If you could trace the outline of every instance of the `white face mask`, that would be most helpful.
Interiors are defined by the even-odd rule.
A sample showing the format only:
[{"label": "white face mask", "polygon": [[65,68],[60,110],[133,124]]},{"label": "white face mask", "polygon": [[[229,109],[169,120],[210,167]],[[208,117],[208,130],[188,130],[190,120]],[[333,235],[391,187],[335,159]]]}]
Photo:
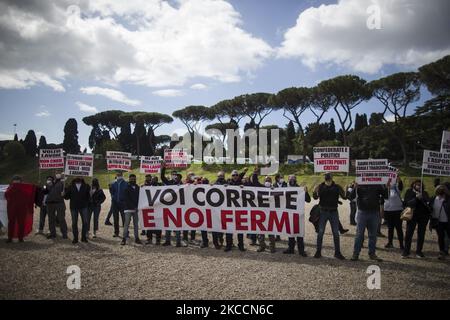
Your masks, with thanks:
[{"label": "white face mask", "polygon": [[271,187],[271,183],[269,182],[265,182],[265,186],[267,187]]},{"label": "white face mask", "polygon": [[279,182],[281,184],[283,184],[285,182],[284,179],[280,179]]}]

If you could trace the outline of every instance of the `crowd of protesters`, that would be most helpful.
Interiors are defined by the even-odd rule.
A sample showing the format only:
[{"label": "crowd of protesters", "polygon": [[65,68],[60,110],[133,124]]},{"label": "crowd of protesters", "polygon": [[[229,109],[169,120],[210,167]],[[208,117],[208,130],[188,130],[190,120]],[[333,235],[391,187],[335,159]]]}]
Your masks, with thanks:
[{"label": "crowd of protesters", "polygon": [[[381,230],[382,218],[387,223],[388,233],[386,249],[394,248],[394,231],[404,258],[410,257],[413,236],[417,226],[416,257],[424,258],[423,247],[427,226],[438,233],[439,259],[444,259],[448,254],[448,238],[450,234],[450,185],[436,180],[432,197],[428,194],[423,183],[416,179],[406,191],[403,199],[401,193],[404,187],[400,177],[383,185],[359,185],[354,181],[345,188],[334,182],[331,173],[325,173],[323,182],[313,188],[312,197],[319,202],[312,208],[309,219],[314,225],[317,235],[315,258],[322,258],[322,245],[327,223],[330,223],[334,244],[335,258],[342,260],[346,259],[340,250],[340,234],[346,233],[349,229],[344,229],[339,219],[338,207],[342,200],[350,201],[350,224],[356,226],[352,261],[357,261],[363,247],[365,230],[368,234],[368,253],[371,260],[382,261],[376,254],[377,238],[382,237]],[[81,178],[74,178],[69,185],[65,185],[61,174],[47,177],[44,187],[38,189],[35,202],[40,209],[38,234],[44,234],[45,219],[48,217],[49,239],[55,239],[58,225],[63,239],[68,239],[68,229],[66,221],[66,200],[68,200],[72,225],[72,243],[77,244],[79,239],[78,219],[81,218],[81,242],[88,242],[89,237],[96,238],[99,227],[99,216],[106,197],[97,179],[93,178],[91,186]],[[120,237],[120,221],[123,228],[121,245],[125,245],[130,238],[129,227],[133,219],[134,243],[143,244],[139,236],[146,236],[146,244],[152,244],[155,237],[155,245],[170,246],[172,242],[172,233],[169,229],[164,236],[162,230],[149,230],[139,233],[138,206],[140,187],[136,181],[136,175],[130,174],[127,182],[119,171],[114,182],[108,185],[112,203],[104,225],[113,225],[113,237]],[[266,176],[261,184],[258,167],[249,176],[246,168],[241,172],[233,170],[230,178],[226,179],[224,171],[218,172],[216,181],[212,181],[189,172],[184,180],[181,174],[175,171],[171,172],[170,178],[166,176],[166,169],[163,162],[161,172],[161,183],[157,175],[146,175],[143,186],[179,185],[184,184],[211,184],[229,186],[247,186],[271,188],[300,187],[295,175],[289,175],[287,181],[278,173],[274,178]],[[227,252],[234,248],[234,236],[237,236],[237,248],[241,251],[246,251],[243,234],[225,234],[212,231],[212,243],[215,248]],[[186,247],[196,242],[197,231],[175,231],[175,246]],[[296,245],[299,256],[307,257],[303,237],[290,237],[288,241],[288,247],[283,254],[294,254]],[[252,246],[258,246],[258,253],[267,250],[266,235],[247,234]],[[15,184],[22,183],[21,178],[16,176],[5,193],[5,199],[11,199]],[[402,212],[409,207],[413,215],[406,221],[406,233],[403,234]],[[276,242],[281,239],[274,235],[268,235],[270,253],[276,252]],[[209,248],[208,232],[201,231],[200,248]],[[20,221],[11,215],[8,228],[14,228]],[[311,202],[311,196],[305,186],[305,202]],[[8,233],[7,243],[12,242],[12,233]],[[112,215],[113,224],[109,221]],[[23,242],[23,236],[18,240]]]}]

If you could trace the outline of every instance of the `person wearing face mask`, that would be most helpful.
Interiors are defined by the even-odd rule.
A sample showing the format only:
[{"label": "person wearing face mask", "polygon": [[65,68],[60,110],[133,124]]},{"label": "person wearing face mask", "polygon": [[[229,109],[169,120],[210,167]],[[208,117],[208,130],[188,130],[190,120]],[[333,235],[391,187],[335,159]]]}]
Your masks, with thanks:
[{"label": "person wearing face mask", "polygon": [[402,254],[402,258],[406,258],[409,257],[411,248],[412,240],[417,225],[417,238],[416,257],[423,259],[424,255],[422,251],[425,238],[426,227],[430,218],[429,198],[428,193],[424,190],[424,186],[421,180],[415,180],[411,185],[411,187],[406,191],[404,201],[407,206],[413,208],[413,215],[411,220],[407,222],[407,225],[405,239],[404,250]]},{"label": "person wearing face mask", "polygon": [[47,212],[49,223],[49,234],[47,237],[48,239],[52,239],[56,238],[56,221],[58,221],[59,225],[63,238],[63,239],[67,239],[67,224],[65,218],[66,207],[63,196],[64,192],[64,185],[61,174],[56,174],[54,183],[48,184],[47,187],[47,196],[46,198]]},{"label": "person wearing face mask", "polygon": [[44,235],[45,220],[47,216],[47,208],[46,199],[48,195],[49,187],[50,189],[54,182],[54,178],[52,176],[48,176],[46,180],[46,184],[42,187],[42,193],[43,195],[42,200],[40,203],[39,225],[39,227],[37,234],[38,235]]},{"label": "person wearing face mask", "polygon": [[[267,176],[266,176],[263,184],[260,183],[258,179],[259,173],[259,168],[255,166],[255,169],[253,173],[251,178],[252,184],[255,187],[259,187],[272,188],[272,181],[271,177]],[[259,236],[258,234],[259,247],[256,252],[263,252],[266,250],[267,246],[265,240],[265,236],[264,234],[260,234]],[[269,249],[271,253],[276,253],[275,237],[274,235],[269,235]]]},{"label": "person wearing face mask", "polygon": [[[181,185],[182,183],[182,176],[178,172],[174,171],[171,172],[171,179],[167,179],[166,176],[166,166],[164,160],[161,165],[161,180],[164,185]],[[176,241],[176,247],[186,247],[188,246],[186,242],[185,241],[181,239],[181,232],[179,231],[175,231]],[[165,234],[165,241],[162,246],[170,246],[171,244],[171,230],[167,230]]]},{"label": "person wearing face mask", "polygon": [[[219,250],[223,247],[224,241],[224,234],[220,232],[212,232],[213,242],[215,249]],[[217,178],[214,184],[217,185],[226,185],[227,183],[226,178],[225,180],[225,175],[224,171],[219,171],[217,174]]]},{"label": "person wearing face mask", "polygon": [[[238,186],[242,185],[242,180],[245,175],[247,171],[247,168],[243,168],[243,172],[239,173],[237,170],[233,170],[231,174],[231,179],[228,180],[227,185],[231,185]],[[226,246],[224,250],[226,252],[228,252],[232,250],[233,244],[233,234],[228,234],[227,232],[226,237]],[[239,233],[237,236],[238,240],[238,247],[241,252],[247,251],[246,250],[244,246],[244,239],[243,234]]]},{"label": "person wearing face mask", "polygon": [[321,252],[322,248],[323,236],[325,232],[326,224],[329,220],[332,229],[335,253],[335,258],[342,260],[346,258],[341,254],[340,247],[339,225],[338,206],[339,197],[345,200],[346,199],[345,192],[342,187],[334,182],[330,173],[325,173],[325,181],[316,187],[313,193],[313,199],[319,199],[320,214],[319,225],[319,231],[317,237],[317,250],[314,256],[316,258],[322,258]]},{"label": "person wearing face mask", "polygon": [[438,237],[439,251],[439,259],[443,260],[449,255],[448,250],[445,243],[446,237],[450,237],[450,196],[449,191],[445,185],[438,185],[435,190],[435,195],[430,200],[430,205],[432,213],[432,219],[430,223],[430,229],[435,228],[437,232]]},{"label": "person wearing face mask", "polygon": [[[185,230],[184,232],[183,230],[183,240],[185,243],[189,243],[194,244],[195,242],[196,235],[196,231],[194,230],[189,231]],[[186,179],[184,184],[188,185],[191,184],[196,184],[196,177],[194,172],[188,172]],[[190,235],[190,241],[189,238],[189,233]]]},{"label": "person wearing face mask", "polygon": [[[273,185],[273,188],[287,187],[287,183],[285,181],[283,177],[280,173],[277,173],[275,176],[275,181]],[[275,238],[275,241],[281,241],[281,238],[278,234]]]},{"label": "person wearing face mask", "polygon": [[[282,252],[285,254],[294,254],[295,252],[295,244],[297,243],[298,252],[300,256],[305,257],[307,257],[307,253],[305,251],[304,242],[304,238],[302,237],[289,237],[288,242],[288,249]],[[300,187],[297,183],[296,176],[294,175],[290,175],[288,179],[288,187]],[[305,202],[309,203],[311,202],[311,198],[308,192],[308,188],[306,186],[304,187],[305,193]]]},{"label": "person wearing face mask", "polygon": [[390,179],[387,184],[387,187],[383,185],[362,185],[360,186],[356,183],[351,195],[351,199],[357,197],[357,203],[358,211],[356,219],[357,221],[357,228],[354,243],[354,248],[353,255],[351,259],[353,261],[359,260],[359,256],[364,238],[365,229],[367,228],[369,240],[369,259],[381,262],[382,260],[376,255],[376,251],[377,229],[380,223],[379,218],[380,203],[381,199],[388,199],[388,190],[390,187]]},{"label": "person wearing face mask", "polygon": [[78,216],[81,215],[82,226],[81,237],[81,241],[87,243],[89,215],[88,206],[89,208],[90,192],[90,186],[84,182],[82,178],[76,177],[72,182],[70,186],[66,188],[64,197],[66,200],[70,200],[70,207],[72,222],[73,241],[71,242],[74,244],[78,243],[79,232],[78,231]]},{"label": "person wearing face mask", "polygon": [[124,203],[124,192],[127,186],[127,182],[124,180],[122,172],[117,172],[115,182],[112,184],[110,189],[112,201],[113,216],[114,224],[114,233],[113,237],[119,237],[120,228],[119,225],[119,216],[121,217],[123,226],[125,221],[124,208],[125,204]]},{"label": "person wearing face mask", "polygon": [[403,210],[403,201],[401,197],[401,192],[403,189],[403,183],[400,177],[398,175],[397,178],[391,185],[389,189],[389,195],[388,199],[384,203],[384,217],[388,224],[388,241],[384,248],[393,248],[394,229],[396,230],[400,248],[402,250],[404,250],[404,237],[402,225],[402,220],[400,219],[401,213]]},{"label": "person wearing face mask", "polygon": [[139,238],[139,226],[138,209],[139,195],[140,189],[136,182],[136,175],[130,174],[128,183],[124,193],[125,213],[125,223],[123,233],[123,237],[121,245],[125,245],[127,240],[129,236],[129,226],[132,218],[133,219],[134,235],[136,245],[137,244],[143,244]]},{"label": "person wearing face mask", "polygon": [[93,238],[96,238],[98,236],[96,234],[99,228],[99,218],[101,210],[101,206],[106,199],[106,197],[103,191],[100,187],[98,179],[94,178],[92,181],[92,186],[90,192],[89,210],[88,223],[88,233],[90,230],[90,221],[93,216]]},{"label": "person wearing face mask", "polygon": [[[146,244],[152,244],[153,240],[153,235],[155,235],[156,239],[155,245],[160,245],[161,243],[162,231],[160,230],[147,230],[143,232],[145,233],[143,234],[147,236],[147,239]],[[159,186],[158,179],[156,176],[146,175],[144,185],[143,183],[142,187],[149,186]]]}]

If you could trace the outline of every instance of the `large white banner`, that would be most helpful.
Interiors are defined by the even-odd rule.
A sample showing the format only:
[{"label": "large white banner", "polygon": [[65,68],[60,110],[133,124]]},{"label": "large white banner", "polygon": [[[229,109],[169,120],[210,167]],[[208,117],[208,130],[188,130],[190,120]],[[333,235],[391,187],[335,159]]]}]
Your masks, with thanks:
[{"label": "large white banner", "polygon": [[313,147],[314,157],[314,173],[327,172],[349,172],[349,161],[350,163],[349,154],[349,147]]},{"label": "large white banner", "polygon": [[356,160],[356,182],[359,184],[364,185],[385,184],[389,181],[391,173],[390,173],[387,159],[370,159],[366,160]]},{"label": "large white banner", "polygon": [[272,235],[297,236],[304,236],[305,228],[304,221],[305,193],[302,187],[273,189],[254,187],[195,185],[183,185],[179,186],[143,187],[140,190],[139,203],[139,218],[140,228],[147,230],[198,230],[228,233],[248,233]]},{"label": "large white banner", "polygon": [[131,153],[122,152],[114,151],[107,151],[106,155],[107,161],[107,170],[109,171],[113,171],[117,170],[122,171],[131,171]]},{"label": "large white banner", "polygon": [[141,159],[140,169],[140,173],[145,174],[155,174],[160,173],[161,169],[161,161],[162,161],[161,157],[157,156],[151,156],[153,157],[146,156],[142,156]]},{"label": "large white banner", "polygon": [[445,176],[450,176],[450,153],[445,153],[427,150],[424,150],[423,158],[422,171],[422,175]]},{"label": "large white banner", "polygon": [[59,149],[40,149],[39,154],[39,163],[40,169],[44,170],[45,169],[60,169],[64,168],[64,162],[63,149],[61,148]]},{"label": "large white banner", "polygon": [[443,131],[441,145],[441,153],[450,153],[450,131]]},{"label": "large white banner", "polygon": [[70,176],[93,177],[93,164],[94,158],[92,154],[83,154],[79,155],[67,154],[66,157],[65,175]]},{"label": "large white banner", "polygon": [[0,185],[0,221],[6,229],[8,226],[7,206],[7,202],[5,198],[5,194],[6,190],[8,187],[8,185]]}]

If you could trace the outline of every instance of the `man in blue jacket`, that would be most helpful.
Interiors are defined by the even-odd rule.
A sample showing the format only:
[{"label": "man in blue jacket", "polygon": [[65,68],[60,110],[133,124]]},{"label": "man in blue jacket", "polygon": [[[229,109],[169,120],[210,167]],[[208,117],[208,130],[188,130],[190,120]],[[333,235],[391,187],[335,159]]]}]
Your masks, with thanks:
[{"label": "man in blue jacket", "polygon": [[125,211],[124,194],[125,190],[127,187],[128,183],[124,180],[122,172],[118,172],[116,177],[116,181],[111,185],[110,193],[111,192],[113,212],[114,228],[114,237],[119,237],[119,212],[124,223],[124,209]]}]

